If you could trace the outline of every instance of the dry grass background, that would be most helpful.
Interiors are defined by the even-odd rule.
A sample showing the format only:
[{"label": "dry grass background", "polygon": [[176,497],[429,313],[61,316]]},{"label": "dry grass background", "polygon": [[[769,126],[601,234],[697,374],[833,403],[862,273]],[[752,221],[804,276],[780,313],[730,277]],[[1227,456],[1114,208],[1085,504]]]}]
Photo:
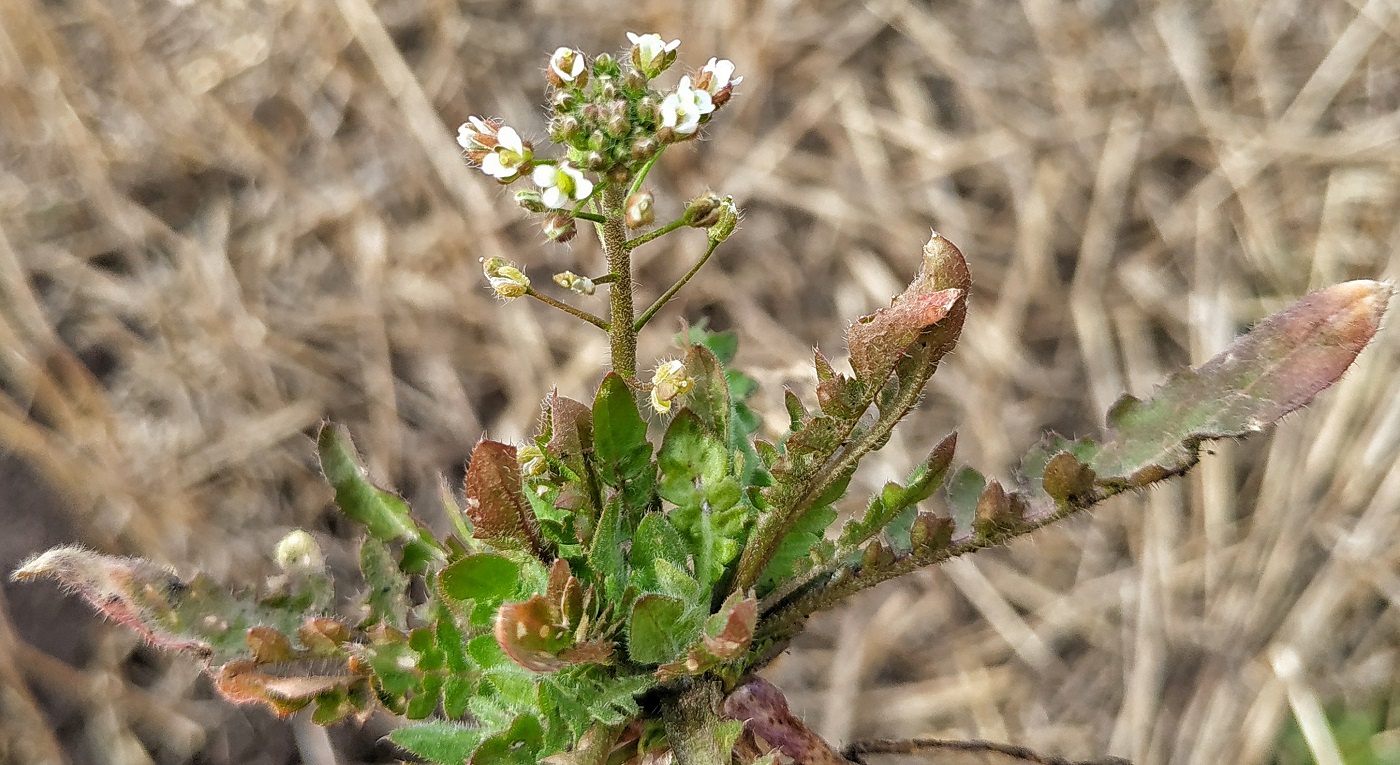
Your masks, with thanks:
[{"label": "dry grass background", "polygon": [[[965,460],[1004,473],[1043,426],[1084,435],[1121,389],[1144,394],[1166,369],[1209,357],[1252,321],[1304,291],[1338,280],[1400,274],[1400,4],[1392,0],[1093,0],[660,3],[422,0],[4,0],[0,5],[0,456],[0,564],[62,540],[203,569],[228,582],[252,582],[274,540],[292,526],[311,526],[329,543],[350,533],[329,514],[307,435],[326,416],[349,424],[374,468],[431,511],[436,473],[454,476],[478,436],[525,435],[550,384],[582,397],[597,380],[605,338],[535,304],[498,305],[484,288],[476,259],[506,253],[535,273],[599,270],[596,245],[547,246],[502,192],[462,164],[451,132],[469,113],[502,116],[540,137],[543,57],[558,44],[612,50],[630,29],[683,37],[682,62],[698,67],[712,53],[735,59],[746,82],[700,146],[669,153],[656,179],[662,200],[714,187],[745,205],[745,225],[663,320],[700,316],[743,334],[741,361],[764,381],[760,407],[776,416],[784,383],[808,392],[810,347],[839,352],[844,321],[883,303],[912,272],[930,226],[961,244],[977,279],[964,345],[939,374],[917,419],[858,477],[861,490],[880,485],[956,425]],[[1272,436],[1220,447],[1194,475],[1010,547],[891,584],[814,623],[810,636],[770,672],[809,721],[833,739],[920,733],[1008,740],[1080,758],[1115,753],[1141,764],[1265,763],[1282,726],[1396,692],[1400,675],[1400,377],[1400,333],[1394,320],[1344,382]],[[5,588],[9,620],[0,619],[0,762],[327,762],[314,734],[214,700],[189,664],[156,656],[45,587]],[[644,300],[687,268],[698,236],[670,239],[642,257]],[[383,721],[331,735],[340,762],[384,761]],[[643,347],[643,359],[667,352],[663,331]]]}]

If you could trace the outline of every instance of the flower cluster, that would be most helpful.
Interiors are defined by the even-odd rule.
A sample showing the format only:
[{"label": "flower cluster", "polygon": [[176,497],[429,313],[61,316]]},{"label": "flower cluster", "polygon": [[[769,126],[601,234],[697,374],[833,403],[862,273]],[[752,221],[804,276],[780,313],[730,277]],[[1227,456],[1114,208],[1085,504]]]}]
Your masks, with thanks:
[{"label": "flower cluster", "polygon": [[728,102],[742,78],[734,76],[735,65],[729,60],[712,58],[698,71],[681,76],[675,87],[658,91],[651,81],[668,70],[676,61],[680,40],[664,40],[659,34],[627,33],[631,45],[625,56],[617,57],[604,53],[590,59],[582,51],[561,46],[550,55],[545,74],[552,89],[549,137],[564,150],[558,159],[535,157],[533,145],[507,124],[475,116],[459,127],[458,140],[468,160],[494,179],[507,184],[529,177],[539,189],[528,196],[518,196],[527,209],[564,210],[573,213],[583,209],[607,177],[622,183],[633,177],[667,145],[694,137],[715,111]]}]

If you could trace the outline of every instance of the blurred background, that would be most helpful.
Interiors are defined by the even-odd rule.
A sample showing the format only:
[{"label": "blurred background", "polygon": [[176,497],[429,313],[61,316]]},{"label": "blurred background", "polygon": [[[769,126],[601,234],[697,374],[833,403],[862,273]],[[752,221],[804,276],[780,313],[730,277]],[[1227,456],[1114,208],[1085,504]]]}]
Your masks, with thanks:
[{"label": "blurred background", "polygon": [[[957,427],[961,459],[1003,476],[1043,428],[1087,436],[1120,391],[1146,394],[1168,369],[1205,360],[1256,320],[1308,290],[1348,278],[1396,278],[1400,261],[1400,4],[1393,0],[943,0],[682,3],[509,0],[5,0],[0,18],[0,570],[57,542],[146,557],[246,588],[261,581],[274,542],[291,527],[311,528],[334,558],[354,548],[318,477],[310,434],[325,417],[348,424],[376,475],[399,487],[435,523],[437,475],[456,481],[477,438],[518,439],[531,431],[544,393],[589,396],[606,351],[605,336],[539,304],[499,304],[484,285],[477,259],[504,254],[544,284],[554,271],[602,272],[598,247],[586,230],[569,246],[549,244],[501,188],[462,162],[453,131],[471,113],[504,118],[543,145],[544,62],[555,46],[618,51],[628,30],[681,38],[681,67],[730,57],[746,80],[700,141],[669,152],[652,177],[661,218],[707,187],[734,196],[747,213],[740,229],[643,342],[642,365],[673,351],[665,327],[701,317],[742,335],[740,362],[764,384],[754,403],[778,429],[784,385],[812,400],[811,347],[841,358],[845,322],[886,302],[912,275],[931,227],[966,252],[976,280],[966,334],[909,424],[856,478],[853,506]],[[814,621],[809,636],[769,670],[804,717],[832,740],[918,734],[1010,741],[1078,759],[1114,754],[1151,764],[1400,762],[1400,332],[1393,320],[1342,383],[1269,436],[1220,445],[1188,479],[1125,499],[1009,547],[892,583]],[[112,764],[389,762],[388,719],[318,731],[217,700],[190,661],[159,656],[48,584],[5,585],[0,603],[0,762]],[[689,267],[704,237],[671,236],[640,254],[641,301],[649,301]]]}]

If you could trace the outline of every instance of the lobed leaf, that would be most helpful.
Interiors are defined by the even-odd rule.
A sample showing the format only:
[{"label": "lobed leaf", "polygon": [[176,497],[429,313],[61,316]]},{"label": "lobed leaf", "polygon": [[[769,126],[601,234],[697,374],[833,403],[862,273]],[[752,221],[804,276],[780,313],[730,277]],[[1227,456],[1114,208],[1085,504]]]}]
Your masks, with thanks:
[{"label": "lobed leaf", "polygon": [[1108,421],[1113,434],[1089,464],[1100,482],[1136,487],[1183,472],[1197,462],[1199,444],[1206,439],[1240,436],[1263,429],[1308,403],[1315,395],[1338,380],[1377,331],[1392,290],[1388,284],[1365,280],[1344,283],[1313,292],[1263,321],[1221,353],[1198,368],[1175,374],[1145,402],[1126,395],[1109,412]]}]

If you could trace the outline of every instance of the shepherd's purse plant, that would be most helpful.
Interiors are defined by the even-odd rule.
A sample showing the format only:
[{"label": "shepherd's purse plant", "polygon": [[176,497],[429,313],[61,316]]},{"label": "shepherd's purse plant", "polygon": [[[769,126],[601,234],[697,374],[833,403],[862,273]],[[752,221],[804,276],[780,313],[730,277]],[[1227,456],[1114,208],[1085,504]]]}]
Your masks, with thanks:
[{"label": "shepherd's purse plant", "polygon": [[[1125,395],[1107,414],[1108,431],[1097,440],[1044,436],[1006,481],[954,466],[955,435],[937,441],[904,481],[890,483],[839,524],[838,508],[862,459],[885,445],[958,339],[968,312],[969,268],[960,250],[936,232],[923,248],[922,268],[901,295],[848,327],[849,368],[815,353],[816,391],[783,393],[791,423],[779,438],[764,440],[749,404],[757,383],[733,367],[736,337],[694,326],[681,334],[682,353],[639,370],[636,338],[736,230],[741,215],[732,198],[709,192],[672,209],[653,198],[646,181],[662,154],[697,138],[736,95],[735,65],[716,58],[665,87],[658,83],[676,61],[679,41],[629,33],[631,47],[618,56],[560,48],[549,57],[549,153],[500,121],[474,117],[457,133],[467,161],[514,191],[517,203],[537,218],[547,239],[564,242],[591,226],[607,259],[599,275],[554,274],[557,290],[540,291],[520,266],[495,257],[482,262],[485,279],[503,302],[532,297],[609,335],[609,365],[591,402],[548,394],[537,434],[520,445],[481,440],[470,457],[463,494],[443,493],[452,535],[432,535],[397,494],[372,482],[343,428],[326,424],[315,442],[339,509],[362,528],[356,598],[339,605],[322,551],[310,533],[293,531],[272,550],[281,573],[255,594],[227,593],[202,576],[186,580],[153,563],[61,546],[25,562],[14,578],[52,577],[160,648],[198,657],[229,700],[264,703],[283,716],[304,710],[323,725],[385,709],[410,721],[389,736],[400,748],[429,761],[454,765],[704,765],[847,762],[879,746],[835,750],[791,715],[780,691],[755,675],[794,639],[809,616],[881,582],[1018,537],[1121,494],[1182,474],[1197,462],[1202,441],[1257,433],[1303,405],[1339,378],[1376,331],[1392,290],[1377,281],[1354,281],[1314,292],[1264,321],[1204,366],[1174,374],[1145,401]],[[640,311],[632,264],[634,251],[671,234],[697,240],[694,267]],[[1029,761],[1053,762],[1012,746],[963,742]],[[601,290],[608,296],[602,315],[574,305]]]}]

